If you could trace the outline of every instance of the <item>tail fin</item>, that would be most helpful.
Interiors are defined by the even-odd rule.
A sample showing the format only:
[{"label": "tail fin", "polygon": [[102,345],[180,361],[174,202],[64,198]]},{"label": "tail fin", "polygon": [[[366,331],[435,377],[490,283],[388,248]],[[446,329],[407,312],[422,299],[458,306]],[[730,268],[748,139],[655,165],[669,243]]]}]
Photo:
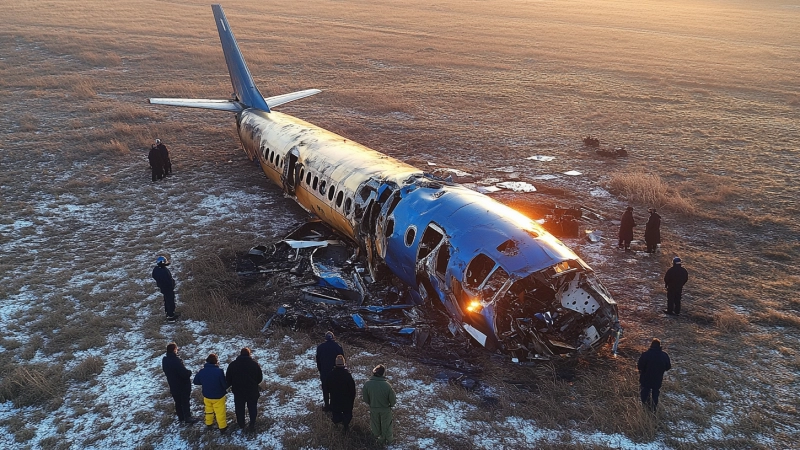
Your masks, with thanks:
[{"label": "tail fin", "polygon": [[231,100],[170,98],[150,98],[149,103],[154,104],[238,112],[248,108],[253,108],[268,112],[273,108],[283,104],[319,93],[319,89],[311,89],[273,96],[265,99],[256,87],[249,71],[221,6],[215,3],[212,7],[232,84],[235,98]]},{"label": "tail fin", "polygon": [[259,109],[268,112],[270,111],[269,107],[256,86],[245,62],[221,5],[215,3],[212,8],[230,77],[233,88],[238,101],[247,107]]}]

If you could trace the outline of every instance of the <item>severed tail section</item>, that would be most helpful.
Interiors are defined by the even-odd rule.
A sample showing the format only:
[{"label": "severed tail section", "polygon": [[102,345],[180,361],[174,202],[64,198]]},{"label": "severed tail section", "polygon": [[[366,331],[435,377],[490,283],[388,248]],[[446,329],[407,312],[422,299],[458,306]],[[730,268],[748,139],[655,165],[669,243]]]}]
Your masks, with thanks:
[{"label": "severed tail section", "polygon": [[191,99],[173,98],[152,98],[148,101],[153,104],[199,108],[235,112],[239,112],[245,109],[252,108],[268,112],[274,107],[321,92],[317,89],[309,89],[275,96],[265,99],[256,86],[242,55],[224,12],[220,4],[213,4],[212,8],[230,77],[234,92],[232,100]]}]

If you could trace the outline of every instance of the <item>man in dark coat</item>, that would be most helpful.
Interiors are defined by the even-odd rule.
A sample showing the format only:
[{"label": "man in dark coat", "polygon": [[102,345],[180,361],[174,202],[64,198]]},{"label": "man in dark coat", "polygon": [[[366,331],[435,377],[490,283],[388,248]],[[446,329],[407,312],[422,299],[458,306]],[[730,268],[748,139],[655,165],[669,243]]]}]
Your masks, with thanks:
[{"label": "man in dark coat", "polygon": [[325,341],[316,348],[316,362],[320,377],[323,394],[324,408],[326,411],[330,410],[330,394],[327,387],[326,381],[327,377],[334,368],[337,355],[344,355],[343,349],[335,340],[334,334],[329,330],[325,335]]},{"label": "man in dark coat", "polygon": [[172,173],[172,168],[171,161],[167,147],[162,143],[160,139],[156,139],[156,149],[161,163],[162,171],[162,176],[168,175]]},{"label": "man in dark coat", "polygon": [[151,169],[152,177],[152,181],[154,182],[162,178],[163,178],[164,169],[161,157],[156,145],[152,145],[148,155],[149,164]]},{"label": "man in dark coat", "polygon": [[650,348],[641,355],[638,361],[637,366],[640,375],[639,379],[641,400],[644,405],[649,405],[654,412],[657,406],[664,373],[671,368],[671,363],[668,354],[661,349],[661,343],[659,339],[653,339]]},{"label": "man in dark coat", "polygon": [[630,251],[630,245],[633,238],[633,229],[636,225],[633,215],[633,207],[628,206],[622,216],[620,226],[618,248],[623,248],[627,251]]},{"label": "man in dark coat", "polygon": [[249,413],[249,431],[255,430],[255,423],[257,415],[257,402],[260,395],[259,385],[263,380],[263,373],[259,363],[252,359],[252,354],[250,349],[246,347],[241,350],[239,357],[228,365],[225,377],[229,386],[231,386],[234,397],[235,412],[237,423],[241,429],[245,429],[245,404]]},{"label": "man in dark coat", "polygon": [[665,288],[667,291],[667,308],[664,312],[669,315],[679,315],[681,310],[682,287],[688,282],[688,271],[682,267],[682,262],[681,258],[677,256],[673,258],[673,265],[665,274],[664,278]]},{"label": "man in dark coat", "polygon": [[218,358],[216,354],[210,353],[207,358],[203,368],[195,375],[193,382],[196,385],[201,385],[205,409],[205,425],[209,428],[213,426],[215,416],[221,434],[225,434],[227,430],[226,407],[226,395],[228,387],[224,372],[218,365]]},{"label": "man in dark coat", "polygon": [[175,309],[175,295],[174,290],[176,283],[169,270],[167,267],[170,263],[168,259],[164,256],[159,256],[156,262],[156,266],[153,270],[152,277],[156,282],[164,298],[164,305],[167,321],[172,322],[176,320]]},{"label": "man in dark coat", "polygon": [[172,397],[175,403],[176,413],[180,422],[188,424],[193,424],[198,421],[191,416],[190,408],[191,380],[191,371],[186,368],[181,358],[177,357],[178,349],[177,344],[173,342],[167,345],[166,354],[162,359],[162,369],[166,376]]},{"label": "man in dark coat", "polygon": [[650,208],[649,211],[650,215],[646,224],[644,236],[647,247],[647,253],[656,253],[657,246],[661,241],[660,229],[661,221],[661,216],[657,213],[655,208]]},{"label": "man in dark coat", "polygon": [[385,377],[385,366],[379,365],[373,369],[372,376],[364,385],[362,389],[362,400],[370,406],[370,418],[371,430],[373,434],[377,439],[378,444],[391,444],[393,440],[393,418],[392,409],[396,403],[396,395],[393,389]]},{"label": "man in dark coat", "polygon": [[343,423],[343,432],[347,433],[353,414],[353,408],[356,392],[354,379],[345,365],[345,359],[343,355],[337,355],[335,362],[335,366],[332,372],[328,376],[327,381],[328,389],[330,393],[330,409],[332,412],[332,420],[334,424]]}]

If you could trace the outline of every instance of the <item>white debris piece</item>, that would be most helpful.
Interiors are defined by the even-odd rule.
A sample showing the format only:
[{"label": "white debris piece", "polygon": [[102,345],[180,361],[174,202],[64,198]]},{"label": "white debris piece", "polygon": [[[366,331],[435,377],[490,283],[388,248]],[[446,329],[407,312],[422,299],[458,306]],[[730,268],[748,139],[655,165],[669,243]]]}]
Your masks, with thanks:
[{"label": "white debris piece", "polygon": [[502,190],[502,189],[496,186],[483,186],[477,185],[474,189],[478,192],[486,194],[491,193],[493,193]]},{"label": "white debris piece", "polygon": [[535,192],[536,188],[532,184],[525,182],[501,182],[496,185],[497,187],[512,190],[516,192]]},{"label": "white debris piece", "polygon": [[537,155],[536,155],[525,158],[526,160],[541,161],[543,162],[552,161],[556,158],[552,156]]},{"label": "white debris piece", "polygon": [[582,173],[574,170],[570,170],[572,171],[564,172],[565,175],[574,176],[582,175]]}]

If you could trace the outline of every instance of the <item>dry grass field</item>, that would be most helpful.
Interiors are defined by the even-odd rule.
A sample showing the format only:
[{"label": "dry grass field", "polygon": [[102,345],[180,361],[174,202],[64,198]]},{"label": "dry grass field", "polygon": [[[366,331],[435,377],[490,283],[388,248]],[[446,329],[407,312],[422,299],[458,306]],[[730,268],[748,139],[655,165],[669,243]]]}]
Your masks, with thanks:
[{"label": "dry grass field", "polygon": [[[585,205],[608,219],[587,225],[605,234],[601,243],[565,240],[592,266],[617,300],[625,333],[617,359],[608,350],[566,361],[520,367],[476,348],[462,363],[476,368],[477,390],[437,382],[443,369],[420,360],[415,349],[357,335],[340,335],[358,384],[382,361],[398,394],[394,448],[582,448],[707,449],[796,448],[800,436],[798,391],[800,387],[800,277],[795,266],[800,256],[800,149],[800,5],[797,1],[633,0],[568,1],[486,0],[308,0],[285,2],[229,0],[222,3],[257,83],[265,96],[318,87],[323,93],[279,109],[413,164],[458,168],[479,178],[511,177],[537,185],[536,193],[498,192],[494,197],[536,217],[538,204]],[[231,89],[209,3],[188,0],[20,0],[4,3],[0,45],[0,354],[0,448],[372,448],[366,407],[358,403],[352,433],[342,438],[321,410],[312,352],[322,330],[278,329],[266,337],[258,331],[283,297],[265,286],[263,302],[251,302],[228,264],[234,254],[281,236],[308,217],[281,194],[239,150],[232,114],[150,106],[147,97],[227,98]],[[167,343],[175,340],[189,368],[196,372],[210,350],[227,364],[244,344],[252,347],[268,378],[257,435],[221,435],[176,425],[159,360]],[[638,405],[636,359],[652,337],[660,337],[672,358],[657,416]],[[633,254],[617,251],[615,222],[628,203],[634,207],[641,239],[648,206],[657,206],[664,219],[662,252],[649,256],[637,240]],[[149,274],[157,254],[171,255],[182,321],[164,325],[162,301]],[[664,317],[665,294],[661,277],[677,253],[690,273],[681,317]],[[151,184],[145,153],[156,136],[170,148],[176,174]],[[589,133],[610,146],[626,145],[628,158],[602,159],[580,144]],[[532,155],[554,156],[552,162],[525,160]],[[197,391],[193,408],[201,415]]]}]

